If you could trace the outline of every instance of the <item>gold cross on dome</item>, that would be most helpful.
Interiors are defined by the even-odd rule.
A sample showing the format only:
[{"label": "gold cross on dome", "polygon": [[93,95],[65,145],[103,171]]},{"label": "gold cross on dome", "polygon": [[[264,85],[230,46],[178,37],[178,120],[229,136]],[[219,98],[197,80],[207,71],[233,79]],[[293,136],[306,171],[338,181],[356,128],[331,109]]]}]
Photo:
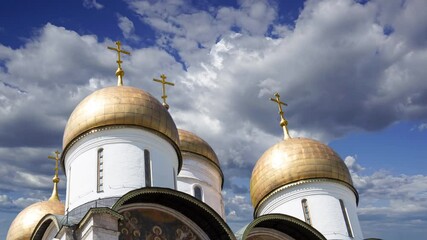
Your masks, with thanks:
[{"label": "gold cross on dome", "polygon": [[60,152],[58,151],[53,152],[55,153],[55,156],[48,156],[49,159],[51,159],[55,160],[55,177],[58,177],[58,163],[60,159],[59,156]]},{"label": "gold cross on dome", "polygon": [[163,74],[160,76],[161,80],[157,79],[154,78],[153,81],[158,82],[162,84],[162,94],[161,98],[163,99],[163,106],[167,109],[169,109],[169,105],[166,102],[167,97],[166,93],[166,89],[165,85],[169,85],[173,86],[176,84],[169,82],[167,82],[166,79],[167,79],[166,75]]},{"label": "gold cross on dome", "polygon": [[115,43],[117,46],[117,48],[111,47],[108,46],[107,48],[111,50],[116,51],[118,56],[118,60],[116,61],[118,65],[118,68],[116,72],[116,76],[118,77],[118,86],[122,86],[123,84],[123,80],[124,72],[122,68],[121,67],[121,63],[123,63],[121,60],[121,53],[125,54],[130,55],[130,52],[126,51],[121,49],[121,43],[120,41],[116,41]]},{"label": "gold cross on dome", "polygon": [[270,98],[270,100],[277,103],[278,104],[279,112],[281,120],[280,122],[280,126],[283,127],[284,133],[284,139],[286,139],[291,138],[288,131],[287,126],[288,123],[284,116],[284,111],[283,113],[282,105],[285,106],[287,106],[287,104],[281,101],[279,93],[275,92],[277,93],[274,94],[275,98]]},{"label": "gold cross on dome", "polygon": [[118,64],[118,68],[121,68],[121,62],[122,64],[121,57],[121,53],[125,54],[130,55],[130,52],[126,51],[121,49],[121,43],[120,41],[116,41],[115,43],[117,46],[117,48],[109,47],[107,47],[108,49],[116,51],[118,55],[118,60],[116,61]]},{"label": "gold cross on dome", "polygon": [[55,151],[55,156],[48,156],[49,159],[51,159],[55,160],[55,174],[53,178],[54,188],[52,194],[52,195],[49,200],[58,200],[59,202],[59,198],[57,189],[57,185],[60,180],[58,174],[58,164],[60,159],[59,157],[60,153],[59,151]]}]

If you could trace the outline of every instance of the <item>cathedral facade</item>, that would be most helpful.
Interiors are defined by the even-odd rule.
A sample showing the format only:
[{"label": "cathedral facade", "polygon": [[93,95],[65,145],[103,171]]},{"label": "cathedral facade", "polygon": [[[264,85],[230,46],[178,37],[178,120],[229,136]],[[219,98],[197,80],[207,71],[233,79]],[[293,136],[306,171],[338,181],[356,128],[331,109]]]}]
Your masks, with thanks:
[{"label": "cathedral facade", "polygon": [[97,90],[80,102],[70,116],[64,131],[62,154],[55,157],[67,177],[65,202],[60,202],[57,191],[58,173],[54,178],[54,190],[50,199],[27,207],[14,219],[7,236],[7,240],[97,239],[110,240],[144,239],[155,240],[178,239],[211,239],[215,240],[230,239],[260,240],[289,239],[363,239],[362,233],[357,215],[358,193],[354,186],[348,169],[342,160],[331,148],[315,140],[303,138],[293,138],[289,135],[279,95],[271,99],[278,104],[284,136],[283,140],[266,150],[255,165],[250,182],[250,193],[254,211],[254,220],[234,234],[226,222],[223,199],[221,193],[225,179],[217,155],[210,145],[194,133],[177,128],[169,112],[164,87],[168,82],[162,77],[163,91],[163,104],[145,90],[123,85],[124,72],[121,67],[120,53],[125,53],[117,42],[117,48],[110,48],[118,52],[118,85]]}]

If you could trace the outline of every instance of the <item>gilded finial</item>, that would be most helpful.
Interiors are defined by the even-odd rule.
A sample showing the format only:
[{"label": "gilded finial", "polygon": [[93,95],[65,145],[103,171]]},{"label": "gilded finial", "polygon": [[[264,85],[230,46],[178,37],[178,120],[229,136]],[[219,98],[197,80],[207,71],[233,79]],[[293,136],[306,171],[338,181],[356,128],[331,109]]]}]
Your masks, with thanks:
[{"label": "gilded finial", "polygon": [[166,79],[167,78],[166,75],[163,74],[160,76],[161,80],[157,79],[153,79],[153,81],[158,82],[162,84],[162,94],[161,98],[163,99],[163,106],[167,109],[169,109],[169,105],[166,102],[166,100],[167,98],[165,85],[169,85],[173,86],[176,84],[169,82],[167,82]]},{"label": "gilded finial", "polygon": [[278,105],[280,117],[281,118],[280,125],[283,129],[284,133],[284,138],[285,140],[291,138],[290,133],[289,135],[288,129],[287,127],[288,123],[284,116],[284,111],[283,113],[282,105],[287,106],[287,104],[283,102],[280,101],[280,97],[279,93],[276,92],[274,95],[277,98],[270,98],[270,100],[277,103]]},{"label": "gilded finial", "polygon": [[55,174],[52,180],[53,180],[54,186],[51,197],[50,196],[49,200],[55,200],[60,201],[57,188],[57,185],[60,180],[58,174],[58,163],[60,159],[59,157],[60,153],[59,151],[55,151],[55,156],[48,156],[49,159],[51,159],[55,160]]},{"label": "gilded finial", "polygon": [[118,86],[122,86],[123,84],[123,80],[124,72],[122,68],[121,67],[121,62],[122,64],[121,57],[121,53],[125,54],[130,55],[130,52],[126,51],[121,49],[121,43],[120,41],[116,41],[115,43],[117,46],[117,48],[111,47],[107,47],[108,49],[116,51],[118,55],[118,60],[116,61],[118,65],[118,69],[117,69],[116,73],[115,73],[118,78]]}]

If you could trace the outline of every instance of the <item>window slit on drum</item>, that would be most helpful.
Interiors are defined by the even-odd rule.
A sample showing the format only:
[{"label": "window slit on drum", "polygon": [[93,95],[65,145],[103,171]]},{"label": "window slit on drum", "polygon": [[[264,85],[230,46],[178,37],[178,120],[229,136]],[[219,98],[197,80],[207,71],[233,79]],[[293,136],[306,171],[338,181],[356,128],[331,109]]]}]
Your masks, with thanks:
[{"label": "window slit on drum", "polygon": [[305,220],[305,222],[311,225],[311,220],[309,212],[308,204],[307,203],[307,199],[303,199],[301,202],[304,216]]},{"label": "window slit on drum", "polygon": [[99,148],[101,149],[98,149],[97,156],[97,192],[103,192],[104,190],[104,163],[103,148]]},{"label": "window slit on drum", "polygon": [[195,184],[193,191],[194,189],[194,197],[200,200],[201,201],[203,201],[203,197],[202,188],[200,186],[196,185]]},{"label": "window slit on drum", "polygon": [[145,178],[145,186],[147,187],[151,187],[152,185],[152,175],[151,177],[152,170],[151,163],[150,154],[149,150],[145,149],[144,152],[144,160]]},{"label": "window slit on drum", "polygon": [[174,186],[175,191],[177,188],[177,182],[175,169],[173,167],[173,172]]},{"label": "window slit on drum", "polygon": [[340,204],[343,215],[345,222],[349,238],[350,237],[354,237],[353,233],[348,216],[347,211],[344,205],[344,203],[342,199],[340,199]]}]

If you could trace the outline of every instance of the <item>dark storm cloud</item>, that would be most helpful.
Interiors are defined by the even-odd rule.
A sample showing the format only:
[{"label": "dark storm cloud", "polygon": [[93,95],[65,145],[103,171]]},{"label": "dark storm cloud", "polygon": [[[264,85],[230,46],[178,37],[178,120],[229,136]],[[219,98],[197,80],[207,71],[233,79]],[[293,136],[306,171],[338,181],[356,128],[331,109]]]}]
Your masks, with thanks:
[{"label": "dark storm cloud", "polygon": [[15,86],[6,82],[2,82],[4,86],[18,91],[20,93],[25,94],[29,92],[26,91],[21,89],[17,86]]},{"label": "dark storm cloud", "polygon": [[57,147],[61,145],[61,142],[63,130],[62,126],[55,129],[54,126],[56,122],[55,121],[47,122],[46,116],[38,116],[30,112],[24,112],[15,117],[16,121],[7,121],[2,124],[0,130],[0,145],[4,147],[37,147],[41,146],[46,147],[48,146],[53,147]]},{"label": "dark storm cloud", "polygon": [[[48,155],[53,155],[52,152],[56,149],[48,148],[30,148],[26,147],[16,148],[8,148],[2,147],[0,150],[0,161],[3,165],[0,169],[0,187],[2,193],[7,192],[13,193],[17,192],[29,194],[34,190],[38,190],[48,192],[52,189],[52,179],[54,172],[55,162],[52,160],[47,158]],[[65,178],[60,171],[60,178],[62,179],[60,186],[64,188]],[[23,189],[32,190],[28,192],[23,191]]]}]

